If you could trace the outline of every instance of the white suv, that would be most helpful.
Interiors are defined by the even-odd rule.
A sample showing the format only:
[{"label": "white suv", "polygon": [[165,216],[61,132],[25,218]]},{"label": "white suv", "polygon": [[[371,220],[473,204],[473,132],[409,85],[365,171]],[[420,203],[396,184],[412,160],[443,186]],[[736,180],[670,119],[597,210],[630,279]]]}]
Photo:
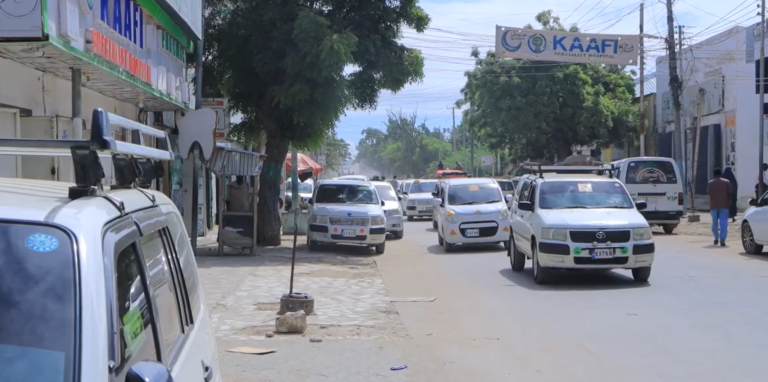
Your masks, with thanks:
[{"label": "white suv", "polygon": [[586,174],[574,174],[579,170],[574,166],[564,170],[552,166],[548,168],[538,167],[538,175],[524,175],[517,186],[516,193],[517,202],[513,208],[512,231],[508,253],[513,271],[523,271],[526,258],[532,259],[534,279],[537,283],[542,284],[550,281],[554,269],[631,269],[634,279],[639,282],[646,282],[650,276],[654,257],[655,247],[649,225],[639,211],[647,206],[644,202],[634,203],[623,184],[615,179],[602,177],[590,172],[591,167],[580,170]]},{"label": "white suv", "polygon": [[383,208],[385,204],[372,184],[366,181],[342,179],[320,181],[316,187],[313,196],[310,200],[309,228],[307,238],[307,243],[310,251],[318,251],[321,244],[351,244],[364,245],[375,248],[376,254],[383,254],[385,250],[385,243],[387,231],[387,221]]},{"label": "white suv", "polygon": [[456,178],[441,181],[442,194],[433,192],[437,225],[438,242],[448,253],[458,244],[497,244],[501,243],[505,246],[509,245],[510,225],[510,212],[507,206],[507,201],[512,201],[512,195],[504,197],[499,186],[493,179],[481,178]]},{"label": "white suv", "polygon": [[400,204],[403,198],[402,196],[396,194],[395,190],[389,182],[375,181],[370,182],[376,189],[380,198],[384,203],[383,209],[386,216],[387,224],[387,233],[391,233],[396,239],[402,239],[404,236],[404,221],[403,212]]},{"label": "white suv", "polygon": [[105,176],[98,155],[105,150],[117,155],[143,153],[145,158],[165,160],[173,157],[171,152],[113,140],[109,121],[114,117],[122,127],[159,138],[166,137],[164,132],[117,117],[98,109],[94,111],[91,140],[80,141],[0,139],[0,152],[6,156],[15,147],[13,155],[73,156],[77,185],[61,182],[0,177],[0,290],[4,291],[0,309],[0,358],[11,360],[1,379],[19,381],[34,379],[52,381],[220,381],[218,356],[193,252],[180,214],[172,201],[162,193],[134,186],[154,179],[150,172],[132,173],[139,161],[129,157],[113,158],[118,185],[107,191],[100,186]]},{"label": "white suv", "polygon": [[433,213],[433,198],[432,194],[438,181],[434,180],[426,180],[416,179],[410,185],[405,202],[405,213],[409,222],[417,218],[426,217],[432,217]]}]

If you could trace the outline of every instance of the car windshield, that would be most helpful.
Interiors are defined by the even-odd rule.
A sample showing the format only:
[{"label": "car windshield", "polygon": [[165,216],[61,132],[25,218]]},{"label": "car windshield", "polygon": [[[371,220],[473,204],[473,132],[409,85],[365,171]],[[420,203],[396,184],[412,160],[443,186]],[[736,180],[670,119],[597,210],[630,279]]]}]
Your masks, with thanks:
[{"label": "car windshield", "polygon": [[514,191],[513,183],[510,181],[498,181],[498,183],[502,191]]},{"label": "car windshield", "polygon": [[48,226],[2,222],[0,228],[0,297],[0,357],[4,366],[2,381],[22,381],[32,379],[42,381],[57,381],[70,382],[74,381],[76,322],[76,284],[73,246],[68,236],[61,230]]},{"label": "car windshield", "polygon": [[381,184],[383,185],[377,185],[375,186],[380,198],[385,201],[398,201],[397,196],[391,185],[387,185]]},{"label": "car windshield", "polygon": [[408,192],[409,194],[422,193],[432,193],[435,189],[436,182],[413,182]]},{"label": "car windshield", "polygon": [[592,208],[634,208],[634,203],[624,188],[619,182],[605,181],[589,181],[591,180],[575,181],[554,181],[541,183],[539,194],[539,202],[540,208],[547,209]]},{"label": "car windshield", "polygon": [[317,190],[316,196],[314,201],[315,203],[338,204],[344,204],[348,203],[355,204],[379,204],[380,202],[373,187],[369,185],[338,184],[334,185],[320,185]]},{"label": "car windshield", "polygon": [[460,184],[452,185],[449,187],[447,195],[448,199],[448,204],[453,205],[461,205],[484,204],[501,202],[503,199],[499,189],[494,183],[482,183],[478,184]]},{"label": "car windshield", "polygon": [[627,164],[626,184],[677,184],[678,182],[673,162],[652,160],[633,160]]},{"label": "car windshield", "polygon": [[[313,191],[312,185],[309,183],[303,183],[303,182],[298,184],[298,192],[301,193],[307,193],[311,194]],[[292,191],[292,182],[287,182],[286,185],[286,191],[289,193],[293,192]]]}]

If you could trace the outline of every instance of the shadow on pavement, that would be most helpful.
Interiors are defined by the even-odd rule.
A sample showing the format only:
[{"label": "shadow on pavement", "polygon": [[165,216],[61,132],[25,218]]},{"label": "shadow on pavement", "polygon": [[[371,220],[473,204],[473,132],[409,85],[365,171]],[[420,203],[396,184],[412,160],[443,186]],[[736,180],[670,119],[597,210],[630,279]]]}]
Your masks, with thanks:
[{"label": "shadow on pavement", "polygon": [[533,271],[531,267],[527,267],[523,272],[514,272],[509,268],[499,270],[499,274],[519,286],[530,290],[539,291],[556,290],[565,291],[604,290],[631,289],[648,287],[651,283],[637,283],[631,277],[616,272],[605,270],[571,271],[557,271],[552,275],[552,279],[549,284],[543,285],[537,285],[533,279]]},{"label": "shadow on pavement", "polygon": [[747,254],[747,253],[742,251],[737,254],[747,259],[752,260],[768,261],[768,254],[764,253],[756,255]]},{"label": "shadow on pavement", "polygon": [[427,251],[432,254],[439,255],[463,255],[484,254],[498,252],[505,252],[506,250],[500,245],[468,245],[464,246],[462,245],[454,246],[452,252],[445,252],[442,246],[436,244],[428,247]]}]

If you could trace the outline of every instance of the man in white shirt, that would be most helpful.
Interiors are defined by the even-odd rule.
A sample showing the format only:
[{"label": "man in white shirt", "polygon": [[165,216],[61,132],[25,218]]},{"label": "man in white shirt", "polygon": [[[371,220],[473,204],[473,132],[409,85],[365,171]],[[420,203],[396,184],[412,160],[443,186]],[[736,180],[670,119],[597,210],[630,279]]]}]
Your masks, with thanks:
[{"label": "man in white shirt", "polygon": [[397,190],[399,185],[399,180],[398,182],[397,177],[398,176],[394,175],[392,180],[389,182],[394,189]]},{"label": "man in white shirt", "polygon": [[[768,187],[766,187],[765,183],[768,182],[768,164],[764,162],[761,166],[763,177],[762,181],[763,185],[763,192],[768,191]],[[759,190],[761,181],[760,178],[760,170],[755,175],[755,191],[756,199],[760,199],[761,195]]]}]

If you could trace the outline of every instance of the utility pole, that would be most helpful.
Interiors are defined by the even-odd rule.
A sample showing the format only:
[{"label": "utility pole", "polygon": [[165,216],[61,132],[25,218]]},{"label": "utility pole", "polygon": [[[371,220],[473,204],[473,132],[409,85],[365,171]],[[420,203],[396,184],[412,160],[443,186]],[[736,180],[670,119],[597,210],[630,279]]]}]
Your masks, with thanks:
[{"label": "utility pole", "polygon": [[[681,126],[681,102],[680,98],[681,86],[681,82],[678,71],[677,48],[675,42],[674,13],[673,13],[672,0],[666,0],[668,33],[667,46],[669,53],[669,72],[670,76],[669,83],[674,113],[674,123],[675,127],[674,144],[674,156],[679,168],[682,168],[683,154],[682,129]],[[682,34],[682,27],[677,28],[681,37]]]},{"label": "utility pole", "polygon": [[452,141],[452,148],[453,152],[456,152],[456,134],[455,113],[455,106],[450,106],[446,108],[448,108],[452,110],[453,128],[451,135]]},{"label": "utility pole", "polygon": [[760,25],[761,29],[760,59],[759,66],[760,85],[759,86],[759,135],[758,176],[759,181],[758,198],[762,196],[765,192],[765,179],[763,179],[764,172],[762,168],[762,164],[764,160],[764,132],[765,126],[764,122],[765,116],[764,110],[765,94],[765,27],[766,17],[765,10],[766,0],[761,0],[761,21]]},{"label": "utility pole", "polygon": [[639,105],[639,132],[640,156],[643,157],[646,155],[645,146],[645,120],[644,103],[645,81],[645,67],[644,36],[643,38],[644,30],[644,1],[642,1],[639,8],[640,20],[639,26],[640,38],[639,46],[640,60],[639,65],[640,79],[639,86],[640,84]]}]

